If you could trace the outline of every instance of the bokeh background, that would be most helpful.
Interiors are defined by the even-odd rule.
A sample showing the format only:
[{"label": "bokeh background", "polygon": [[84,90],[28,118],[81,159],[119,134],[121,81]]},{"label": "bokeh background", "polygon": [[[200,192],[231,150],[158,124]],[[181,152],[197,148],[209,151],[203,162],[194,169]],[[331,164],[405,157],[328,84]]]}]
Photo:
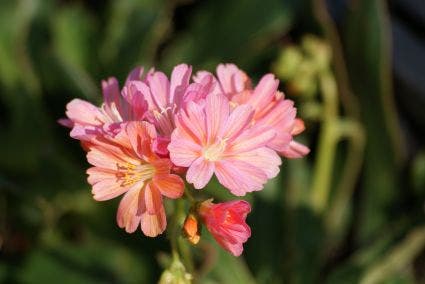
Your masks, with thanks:
[{"label": "bokeh background", "polygon": [[[304,160],[284,160],[280,176],[269,183],[263,191],[248,196],[254,207],[247,221],[252,226],[252,236],[246,245],[243,257],[234,258],[210,242],[206,231],[200,246],[192,250],[197,283],[425,283],[425,134],[425,6],[423,0],[336,0],[332,1],[282,0],[220,0],[198,1],[133,0],[107,1],[0,0],[0,283],[156,283],[169,259],[169,246],[166,236],[150,240],[139,232],[129,235],[115,225],[116,200],[100,203],[92,200],[85,173],[88,164],[78,142],[69,137],[68,130],[58,125],[57,119],[63,117],[66,103],[76,97],[97,103],[101,101],[100,80],[115,75],[122,83],[128,71],[137,65],[154,66],[169,73],[174,65],[182,62],[213,71],[219,62],[233,62],[245,70],[257,81],[262,74],[273,71],[281,80],[280,89],[297,104],[299,115],[305,120],[307,129],[299,138],[313,150]],[[218,200],[225,197],[225,191],[214,187],[207,190]]]}]

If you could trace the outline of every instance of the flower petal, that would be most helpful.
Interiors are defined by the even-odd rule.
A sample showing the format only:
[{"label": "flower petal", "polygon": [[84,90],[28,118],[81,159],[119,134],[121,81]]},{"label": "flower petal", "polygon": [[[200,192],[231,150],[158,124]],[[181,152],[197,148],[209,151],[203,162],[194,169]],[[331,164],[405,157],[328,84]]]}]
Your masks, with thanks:
[{"label": "flower petal", "polygon": [[247,105],[242,105],[235,108],[230,115],[225,124],[222,128],[222,133],[220,133],[220,137],[226,138],[230,140],[240,134],[241,131],[251,122],[254,112],[251,106]]},{"label": "flower petal", "polygon": [[184,191],[184,183],[180,176],[173,174],[169,174],[165,175],[155,175],[152,181],[155,187],[159,190],[161,194],[167,197],[172,199],[176,199],[182,196]]},{"label": "flower petal", "polygon": [[229,102],[224,95],[217,95],[209,94],[206,99],[205,111],[206,117],[207,142],[215,141],[219,132],[220,128],[224,125],[228,118],[229,114],[229,109],[230,107]]},{"label": "flower petal", "polygon": [[293,140],[289,143],[289,144],[287,148],[279,152],[282,155],[287,158],[293,159],[298,158],[300,158],[306,155],[310,152],[310,149],[304,145],[300,143]]},{"label": "flower petal", "polygon": [[195,160],[200,156],[201,146],[193,141],[191,137],[181,128],[177,128],[172,134],[170,144],[168,145],[168,149],[170,153],[170,158],[172,162],[176,165],[184,167],[189,167],[193,162]]},{"label": "flower petal", "polygon": [[127,164],[138,164],[139,159],[134,152],[130,152],[127,147],[113,142],[115,141],[125,142],[123,139],[127,137],[122,137],[121,141],[118,139],[111,141],[104,137],[97,137],[92,140],[88,146],[88,152],[86,156],[88,161],[91,165],[96,166],[101,168],[117,170],[118,165]]},{"label": "flower petal", "polygon": [[276,136],[267,143],[267,147],[279,152],[279,151],[283,151],[288,148],[289,143],[292,141],[292,136],[289,132],[285,132],[276,130]]},{"label": "flower petal", "polygon": [[58,119],[57,122],[61,125],[68,128],[72,128],[74,125],[73,121],[69,119],[65,118],[60,118],[62,119]]},{"label": "flower petal", "polygon": [[291,133],[293,135],[297,135],[301,133],[305,130],[305,125],[303,120],[298,118],[296,119],[295,120],[293,129]]},{"label": "flower petal", "polygon": [[149,85],[151,93],[152,93],[152,98],[156,106],[159,110],[164,110],[167,106],[169,101],[169,97],[170,83],[167,77],[164,73],[160,72],[153,72],[155,73],[151,74],[147,77],[147,81]]},{"label": "flower petal", "polygon": [[177,117],[177,122],[178,128],[184,129],[186,133],[190,135],[198,144],[202,144],[206,142],[206,117],[202,107],[197,104],[193,102],[189,102],[186,111],[182,111]]},{"label": "flower petal", "polygon": [[226,243],[224,246],[232,255],[237,257],[241,255],[243,251],[243,244],[241,243],[237,243],[233,244],[229,243]]},{"label": "flower petal", "polygon": [[93,185],[94,184],[105,179],[116,179],[116,170],[107,169],[103,168],[95,167],[90,167],[86,172],[88,175],[88,180],[89,184]]},{"label": "flower petal", "polygon": [[153,93],[152,95],[151,90],[147,84],[143,81],[131,81],[128,83],[132,82],[130,83],[135,86],[138,92],[140,92],[145,101],[147,102],[149,111],[150,110],[157,110],[158,108],[153,98]]},{"label": "flower petal", "polygon": [[204,100],[209,94],[213,94],[216,95],[220,92],[216,93],[216,87],[217,83],[216,80],[212,74],[208,73],[204,75],[204,77],[199,81],[201,82],[196,82],[189,85],[186,90],[183,99],[183,103],[184,104],[180,103],[180,107],[185,108],[188,102],[191,101],[198,103],[202,100]]},{"label": "flower petal", "polygon": [[122,194],[127,191],[128,191],[128,187],[123,186],[115,179],[105,179],[96,183],[92,186],[92,190],[93,198],[97,201],[103,201],[112,199]]},{"label": "flower petal", "polygon": [[139,205],[138,198],[139,200],[140,189],[134,188],[127,192],[124,196],[120,202],[118,210],[116,219],[119,227],[121,228],[125,228],[126,232],[132,233],[136,230],[139,225],[141,221],[141,216],[137,214]]},{"label": "flower petal", "polygon": [[103,150],[102,150],[97,147],[90,147],[90,149],[88,153],[87,154],[87,159],[90,164],[94,166],[106,169],[116,170],[117,168],[117,164],[122,161],[119,159],[114,155],[108,153]]},{"label": "flower petal", "polygon": [[233,255],[238,256],[242,253],[243,247],[243,243],[245,243],[251,235],[251,230],[245,221],[247,214],[250,212],[251,208],[248,202],[242,200],[238,200],[215,204],[208,200],[200,204],[198,212],[208,230],[210,231],[216,241],[226,250],[232,253]]},{"label": "flower petal", "polygon": [[121,98],[118,81],[115,77],[111,77],[106,80],[103,80],[101,84],[102,86],[102,91],[104,99],[104,101],[106,105],[110,105],[115,104],[115,105],[118,110],[122,110]]},{"label": "flower petal", "polygon": [[146,208],[146,212],[149,214],[157,214],[160,210],[162,207],[162,197],[158,189],[150,183],[148,183],[145,188],[144,193],[144,199]]},{"label": "flower petal", "polygon": [[255,126],[243,132],[233,141],[231,149],[229,149],[229,154],[235,154],[260,148],[266,145],[276,136],[275,130],[268,128]]},{"label": "flower petal", "polygon": [[254,90],[253,94],[249,102],[254,108],[260,110],[266,107],[272,100],[276,93],[278,88],[279,82],[274,76],[273,74],[268,74],[263,76],[258,84]]},{"label": "flower petal", "polygon": [[125,86],[126,86],[132,81],[140,81],[142,77],[144,72],[144,68],[142,66],[138,66],[131,70],[126,79]]},{"label": "flower petal", "polygon": [[78,124],[74,124],[70,133],[70,137],[77,139],[81,141],[90,141],[98,135],[99,135],[103,134],[101,126],[82,125]]},{"label": "flower petal", "polygon": [[196,189],[200,189],[205,187],[206,185],[210,180],[214,172],[214,163],[212,162],[205,161],[203,157],[200,157],[192,163],[187,172],[186,177],[187,182],[192,183]]},{"label": "flower petal", "polygon": [[221,87],[225,95],[226,94],[233,94],[241,92],[245,89],[250,87],[250,80],[248,76],[234,64],[219,64],[216,71],[218,79],[219,79]]},{"label": "flower petal", "polygon": [[[215,78],[213,74],[207,71],[198,71],[194,77],[193,76],[193,81],[198,84],[204,85],[209,91],[209,93],[216,95],[218,94],[222,94],[223,92],[221,89],[220,85],[216,78]],[[208,84],[208,87],[205,85]]]},{"label": "flower petal", "polygon": [[127,102],[129,109],[125,113],[130,114],[128,118],[130,120],[141,120],[143,119],[148,108],[148,104],[144,97],[143,92],[143,83],[138,81],[131,81],[125,85],[123,89],[122,95]]},{"label": "flower petal", "polygon": [[169,152],[167,148],[170,142],[170,138],[168,137],[158,136],[153,142],[153,149],[156,154],[162,157],[168,156],[169,154]]},{"label": "flower petal", "polygon": [[243,161],[235,159],[226,159],[216,163],[215,169],[215,173],[220,183],[231,191],[235,195],[240,196],[244,196],[248,192],[257,191],[262,189],[267,180],[267,175],[263,170]]},{"label": "flower petal", "polygon": [[143,232],[146,236],[153,237],[155,237],[160,234],[164,232],[167,224],[165,212],[163,207],[162,204],[159,210],[159,211],[154,214],[150,214],[146,212],[145,213],[141,215],[141,228]]},{"label": "flower petal", "polygon": [[263,148],[256,149],[248,152],[244,152],[232,157],[233,159],[237,159],[248,163],[254,166],[259,168],[264,171],[269,179],[276,177],[279,172],[281,163],[281,159],[275,151],[265,147],[261,147]]},{"label": "flower petal", "polygon": [[155,127],[151,124],[147,122],[143,121],[133,121],[127,123],[125,128],[132,147],[139,157],[146,160],[146,157],[151,157],[153,154],[152,144],[154,139],[156,138],[156,132]]},{"label": "flower petal", "polygon": [[86,101],[78,99],[74,99],[66,105],[66,114],[72,122],[84,125],[101,125],[107,121],[104,114],[97,107],[90,103]]},{"label": "flower petal", "polygon": [[181,101],[182,98],[184,94],[185,90],[189,84],[191,74],[192,70],[192,67],[185,64],[181,64],[174,67],[174,68],[171,75],[170,86],[170,92],[169,103],[171,104],[176,101]]},{"label": "flower petal", "polygon": [[[262,115],[262,117],[257,119],[257,124],[262,124],[274,128],[279,132],[286,132],[291,133],[296,115],[296,110],[293,105],[293,101],[289,100],[281,100],[277,102],[273,102],[274,106],[270,109],[268,109],[266,114]],[[256,116],[257,118],[258,113],[262,111],[257,110]]]}]

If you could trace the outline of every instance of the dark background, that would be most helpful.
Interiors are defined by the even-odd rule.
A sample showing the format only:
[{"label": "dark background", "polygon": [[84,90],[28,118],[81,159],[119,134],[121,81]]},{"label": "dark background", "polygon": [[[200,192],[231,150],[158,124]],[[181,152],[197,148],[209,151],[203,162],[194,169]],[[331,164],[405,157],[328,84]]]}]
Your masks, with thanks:
[{"label": "dark background", "polygon": [[[168,261],[169,246],[166,237],[148,239],[139,232],[129,235],[115,225],[116,200],[101,203],[92,200],[85,173],[88,164],[78,142],[69,137],[68,130],[57,124],[57,119],[63,117],[66,103],[76,97],[100,104],[100,80],[115,75],[122,84],[128,71],[137,65],[152,66],[169,73],[174,65],[183,62],[193,65],[195,70],[204,69],[213,71],[218,63],[229,62],[237,64],[256,80],[268,72],[275,72],[282,81],[280,88],[291,99],[296,101],[300,116],[305,120],[307,129],[300,139],[313,150],[308,157],[298,160],[284,160],[280,177],[271,181],[263,191],[247,196],[254,206],[248,220],[253,232],[242,257],[234,258],[214,245],[205,232],[200,246],[191,250],[195,258],[195,278],[200,283],[391,283],[425,283],[425,228],[424,217],[425,183],[425,5],[422,0],[354,0],[348,1],[251,0],[182,1],[132,0],[108,1],[0,0],[0,283],[155,283]],[[336,115],[330,118],[324,77],[336,82]],[[321,143],[327,123],[341,130],[342,135]],[[323,190],[329,193],[321,210],[316,211],[312,196]],[[223,198],[224,191],[209,187],[208,191],[218,199]]]}]

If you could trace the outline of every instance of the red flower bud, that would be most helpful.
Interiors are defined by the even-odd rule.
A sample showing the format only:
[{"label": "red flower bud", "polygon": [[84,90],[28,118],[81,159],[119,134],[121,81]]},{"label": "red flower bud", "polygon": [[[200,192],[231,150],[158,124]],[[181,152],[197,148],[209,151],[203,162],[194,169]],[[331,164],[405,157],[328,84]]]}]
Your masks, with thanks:
[{"label": "red flower bud", "polygon": [[241,200],[232,201],[216,204],[212,203],[212,200],[207,200],[202,202],[199,208],[199,214],[206,226],[215,239],[223,248],[231,253],[235,256],[241,255],[243,248],[243,244],[247,241],[251,234],[250,228],[245,221],[247,215],[251,209],[250,205],[248,202]]}]

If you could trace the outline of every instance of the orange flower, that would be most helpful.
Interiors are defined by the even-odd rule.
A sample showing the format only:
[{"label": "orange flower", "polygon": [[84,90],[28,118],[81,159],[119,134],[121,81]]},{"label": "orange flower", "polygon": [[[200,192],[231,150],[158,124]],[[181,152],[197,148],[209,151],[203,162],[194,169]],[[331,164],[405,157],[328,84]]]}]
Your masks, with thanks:
[{"label": "orange flower", "polygon": [[186,217],[186,218],[183,225],[183,234],[187,239],[191,243],[196,245],[200,240],[200,232],[201,230],[200,225],[196,217],[191,213]]},{"label": "orange flower", "polygon": [[143,232],[146,236],[155,237],[166,229],[166,218],[162,200],[163,196],[174,199],[181,197],[184,189],[183,180],[178,176],[170,173],[171,163],[169,159],[158,157],[154,152],[152,146],[156,136],[156,131],[152,124],[145,122],[128,122],[121,125],[118,133],[114,136],[98,136],[89,144],[87,158],[94,167],[88,169],[88,181],[93,187],[92,191],[95,200],[102,201],[111,199],[125,193],[118,208],[117,219],[118,225],[130,233],[135,231],[140,224]]}]

